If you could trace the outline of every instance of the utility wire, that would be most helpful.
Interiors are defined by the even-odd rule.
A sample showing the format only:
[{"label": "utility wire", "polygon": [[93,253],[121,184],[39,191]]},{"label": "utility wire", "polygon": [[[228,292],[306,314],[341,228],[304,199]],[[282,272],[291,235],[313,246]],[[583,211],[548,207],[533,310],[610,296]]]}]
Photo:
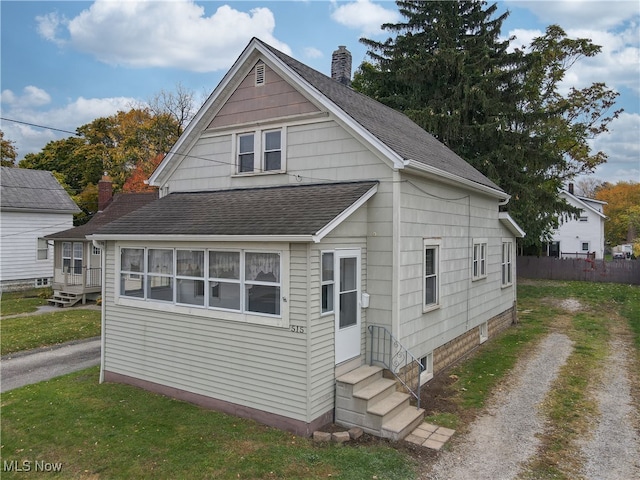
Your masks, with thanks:
[{"label": "utility wire", "polygon": [[4,117],[0,117],[0,120],[21,124],[34,127],[40,128],[57,131],[65,133],[69,133],[73,135],[78,135],[78,133],[77,132],[73,132],[66,130],[42,125],[26,122],[8,118]]}]

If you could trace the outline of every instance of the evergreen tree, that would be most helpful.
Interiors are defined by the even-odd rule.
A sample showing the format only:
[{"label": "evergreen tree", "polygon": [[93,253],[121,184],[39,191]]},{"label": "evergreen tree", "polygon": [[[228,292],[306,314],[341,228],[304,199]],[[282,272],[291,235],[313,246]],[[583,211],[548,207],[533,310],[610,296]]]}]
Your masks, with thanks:
[{"label": "evergreen tree", "polygon": [[395,35],[383,42],[361,39],[369,48],[368,54],[372,61],[363,63],[354,77],[353,87],[404,113],[512,195],[508,208],[511,214],[527,233],[524,245],[538,247],[547,238],[559,215],[576,212],[557,195],[563,183],[578,173],[588,172],[607,158],[603,153],[591,154],[586,140],[606,130],[606,125],[614,117],[605,117],[601,114],[612,106],[616,95],[600,83],[583,90],[572,90],[568,97],[558,94],[558,86],[568,68],[580,57],[595,55],[600,49],[586,40],[569,40],[559,27],[550,27],[545,35],[533,43],[530,52],[508,50],[510,40],[500,40],[502,25],[509,13],[496,14],[498,5],[474,0],[424,2],[403,0],[396,2],[405,21],[382,26]]}]

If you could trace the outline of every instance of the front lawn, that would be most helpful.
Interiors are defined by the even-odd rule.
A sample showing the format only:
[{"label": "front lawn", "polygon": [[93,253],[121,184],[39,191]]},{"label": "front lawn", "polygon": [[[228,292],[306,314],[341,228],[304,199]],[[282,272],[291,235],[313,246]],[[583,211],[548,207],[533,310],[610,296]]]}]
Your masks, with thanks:
[{"label": "front lawn", "polygon": [[61,467],[61,473],[48,472],[39,474],[51,478],[221,479],[316,479],[321,478],[360,479],[412,479],[415,474],[413,461],[402,453],[383,442],[379,444],[342,446],[334,444],[317,445],[307,438],[303,438],[247,420],[226,415],[125,385],[97,383],[98,367],[45,382],[13,390],[2,395],[2,479],[24,478],[24,473],[7,471],[7,465],[30,465],[35,479],[35,462]]},{"label": "front lawn", "polygon": [[101,311],[78,308],[67,308],[57,312],[10,318],[3,318],[0,322],[0,351],[2,355],[19,351],[57,344],[69,341],[94,337],[100,335],[101,323]]}]

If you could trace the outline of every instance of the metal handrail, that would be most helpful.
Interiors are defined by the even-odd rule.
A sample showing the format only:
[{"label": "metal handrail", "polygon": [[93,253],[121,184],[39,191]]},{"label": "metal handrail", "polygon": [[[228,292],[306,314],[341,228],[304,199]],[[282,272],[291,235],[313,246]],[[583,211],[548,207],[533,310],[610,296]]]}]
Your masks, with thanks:
[{"label": "metal handrail", "polygon": [[[388,329],[382,326],[373,325],[369,325],[368,329],[371,335],[370,361],[369,365],[376,363],[380,364],[390,371],[411,394],[416,398],[417,404],[417,408],[420,408],[420,375],[425,368],[391,333]],[[416,387],[412,389],[411,382],[412,377],[416,377]],[[417,368],[417,375],[411,373]]]}]

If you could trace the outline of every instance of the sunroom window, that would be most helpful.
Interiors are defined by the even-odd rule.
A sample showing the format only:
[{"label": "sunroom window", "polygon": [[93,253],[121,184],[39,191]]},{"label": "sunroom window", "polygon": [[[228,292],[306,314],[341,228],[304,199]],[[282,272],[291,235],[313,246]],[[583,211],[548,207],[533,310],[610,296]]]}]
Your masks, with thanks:
[{"label": "sunroom window", "polygon": [[277,252],[233,251],[196,249],[192,250],[164,248],[159,249],[121,248],[120,282],[120,296],[138,298],[154,302],[169,302],[175,304],[244,313],[252,313],[275,316],[280,316],[282,299],[281,288],[281,254]]}]

